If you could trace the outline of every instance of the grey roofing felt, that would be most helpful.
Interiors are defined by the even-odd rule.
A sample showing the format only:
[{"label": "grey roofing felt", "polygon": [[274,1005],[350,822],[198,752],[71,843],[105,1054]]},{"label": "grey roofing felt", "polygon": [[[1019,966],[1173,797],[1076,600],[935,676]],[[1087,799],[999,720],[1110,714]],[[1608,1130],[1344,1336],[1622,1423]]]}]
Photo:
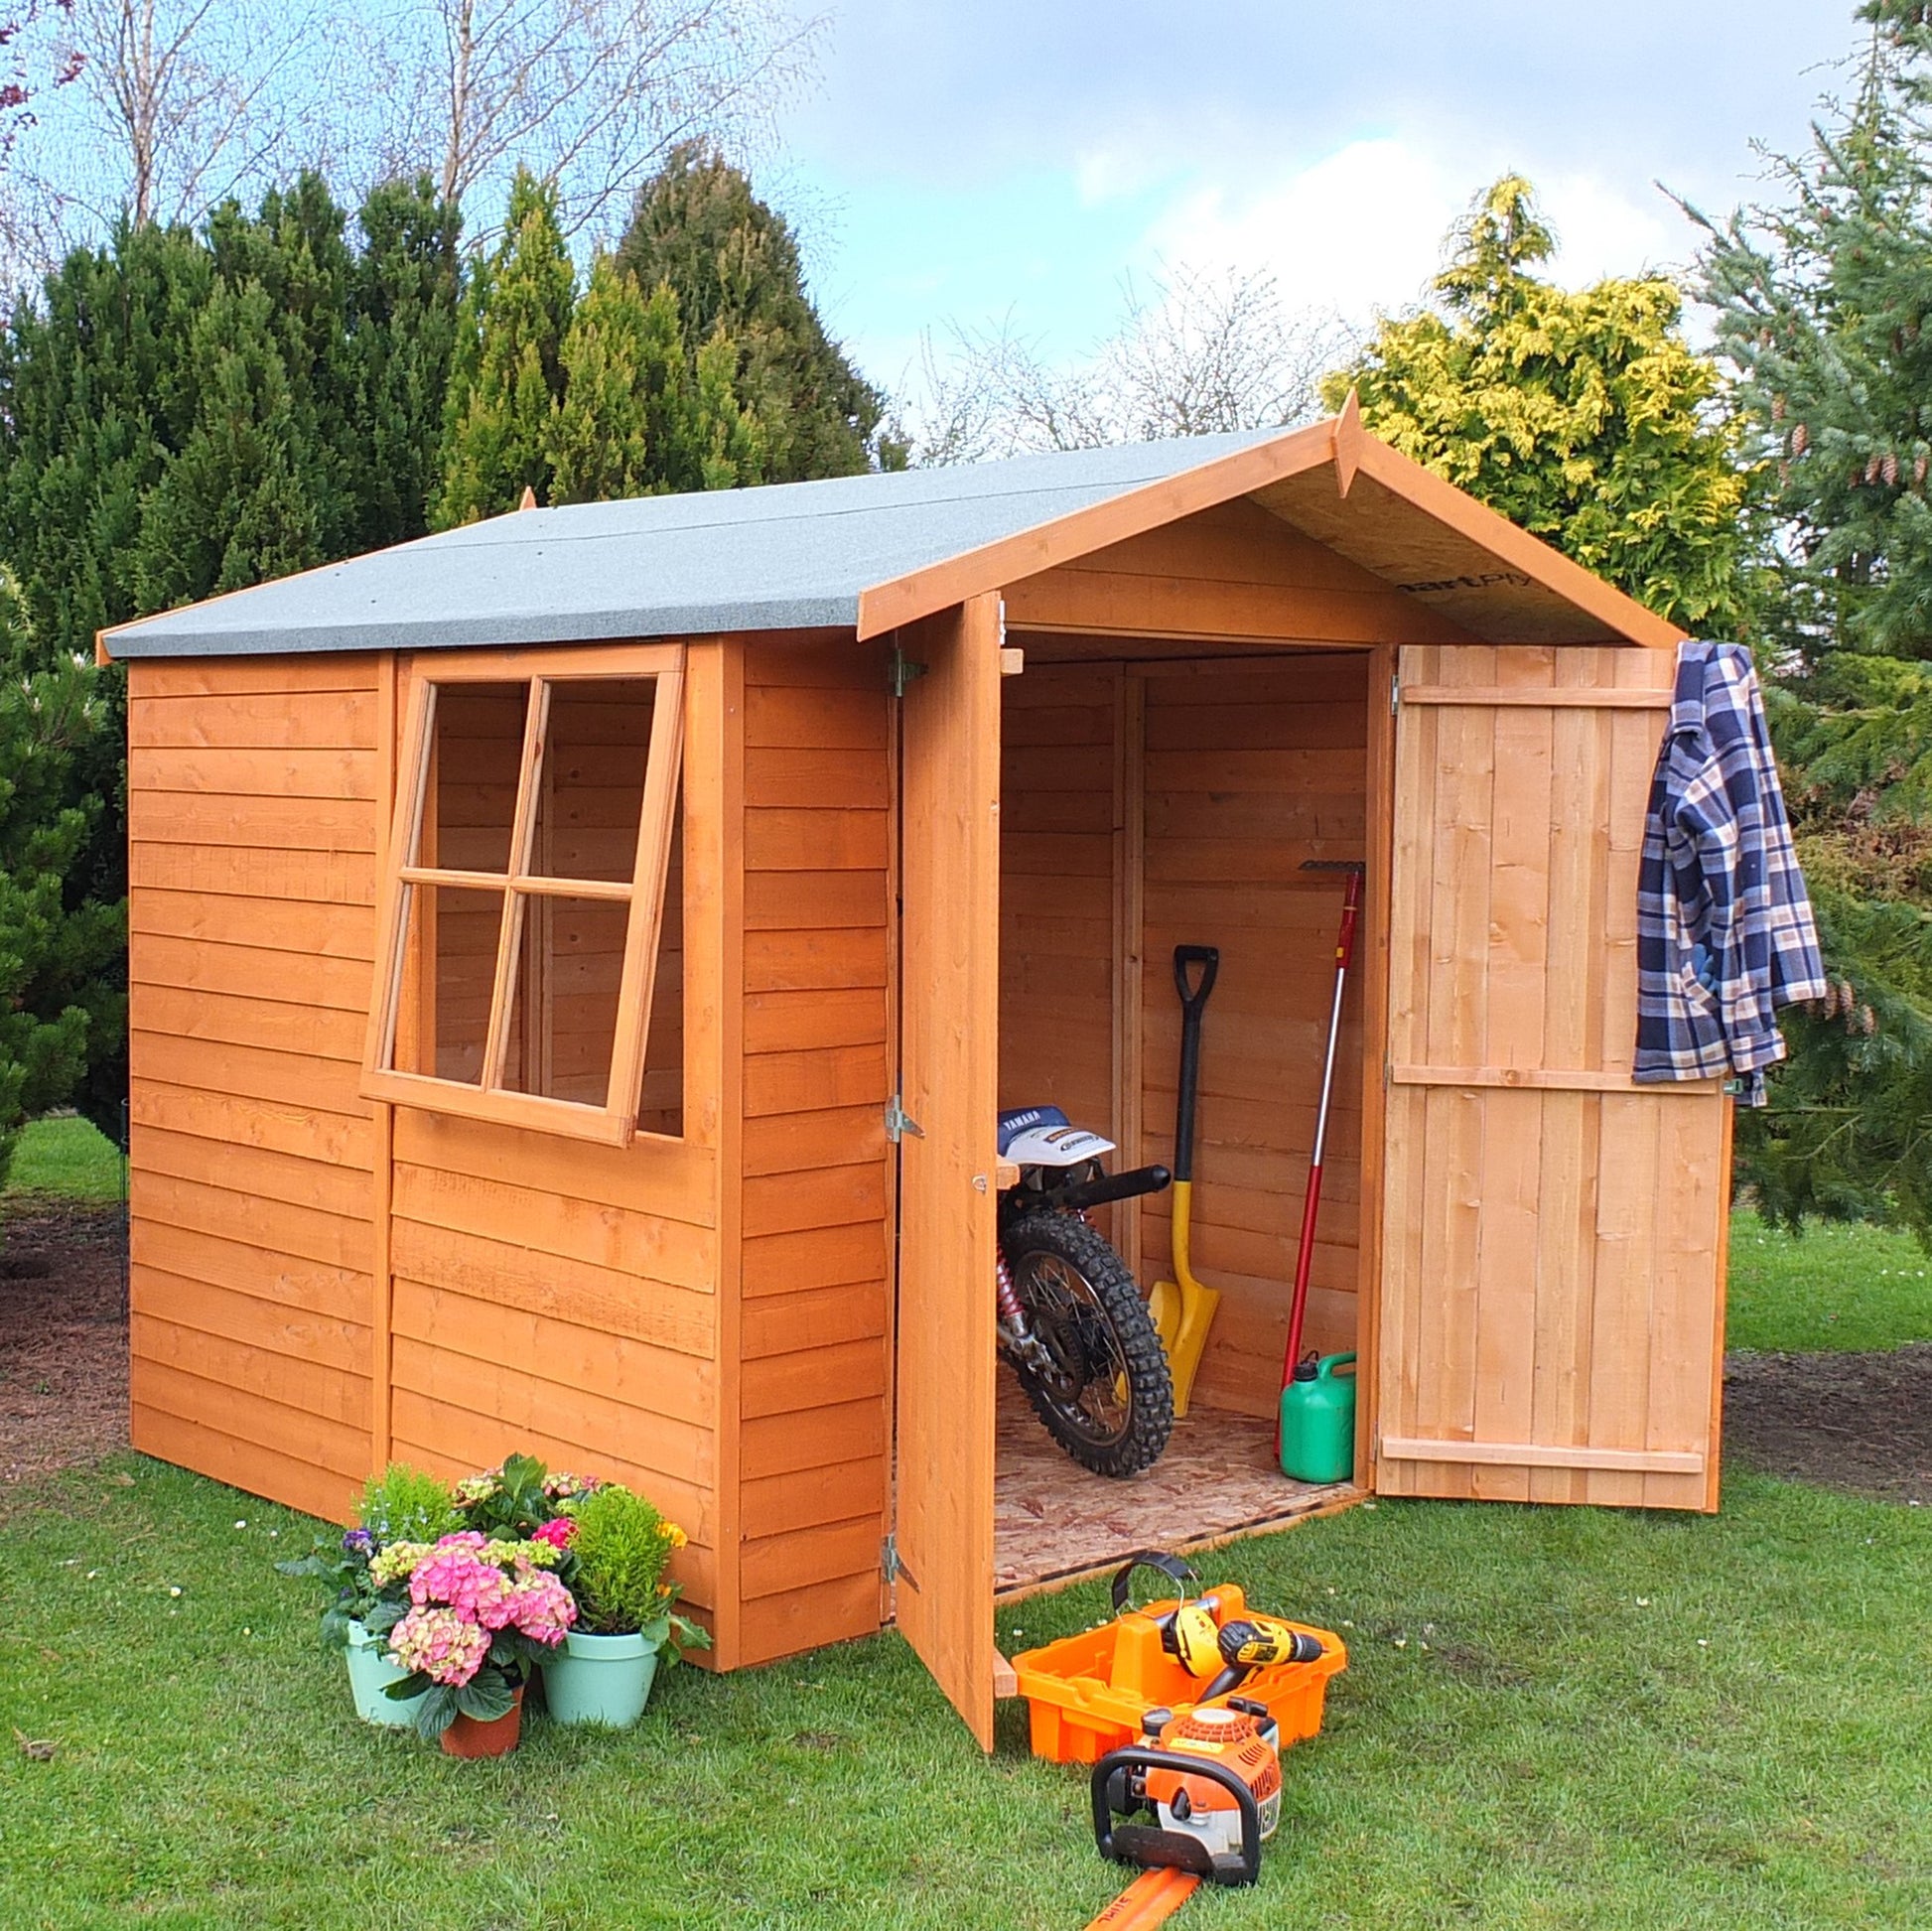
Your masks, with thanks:
[{"label": "grey roofing felt", "polygon": [[519,511],[109,629],[107,647],[116,658],[514,644],[855,624],[861,592],[1282,434],[1269,430],[788,484]]}]

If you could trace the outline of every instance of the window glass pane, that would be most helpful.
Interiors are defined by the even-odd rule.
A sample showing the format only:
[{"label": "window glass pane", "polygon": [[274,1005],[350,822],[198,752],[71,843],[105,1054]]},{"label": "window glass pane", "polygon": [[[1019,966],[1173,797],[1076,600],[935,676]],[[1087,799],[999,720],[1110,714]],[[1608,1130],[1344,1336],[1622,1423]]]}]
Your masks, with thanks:
[{"label": "window glass pane", "polygon": [[435,706],[435,758],[418,863],[450,870],[506,873],[529,690],[527,682],[447,684],[437,687]]},{"label": "window glass pane", "polygon": [[651,1011],[648,1018],[646,1050],[636,1126],[642,1132],[681,1138],[683,1127],[684,966],[683,917],[682,802],[674,810]]},{"label": "window glass pane", "polygon": [[546,896],[519,900],[523,927],[513,991],[512,1047],[505,1060],[502,1083],[506,1089],[600,1107],[607,1103],[629,908],[622,903]]},{"label": "window glass pane", "polygon": [[407,902],[402,988],[393,1064],[397,1070],[429,1075],[473,1086],[480,1085],[503,903],[502,894],[432,885],[406,887]]},{"label": "window glass pane", "polygon": [[552,685],[531,870],[543,876],[628,883],[632,877],[653,713],[654,678],[559,682]]}]

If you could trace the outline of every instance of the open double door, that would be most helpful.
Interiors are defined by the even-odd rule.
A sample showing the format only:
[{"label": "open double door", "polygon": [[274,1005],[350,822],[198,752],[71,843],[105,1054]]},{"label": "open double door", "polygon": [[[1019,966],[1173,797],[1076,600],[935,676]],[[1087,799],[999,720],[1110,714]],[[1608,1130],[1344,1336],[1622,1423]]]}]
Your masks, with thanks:
[{"label": "open double door", "polygon": [[[1379,759],[1386,808],[1371,800],[1371,867],[1384,866],[1385,1012],[1370,1014],[1368,1056],[1383,1144],[1365,1146],[1363,1474],[1383,1494],[1715,1508],[1729,1107],[1717,1084],[1633,1088],[1635,889],[1645,798],[1669,697],[1669,654],[1629,648],[1407,647],[1391,756]],[[900,1141],[897,1377],[897,1625],[986,1748],[993,1724],[995,1111],[998,1050],[1000,623],[997,598],[969,601],[903,634],[905,656],[923,665],[901,706],[901,1104],[919,1130]]]}]

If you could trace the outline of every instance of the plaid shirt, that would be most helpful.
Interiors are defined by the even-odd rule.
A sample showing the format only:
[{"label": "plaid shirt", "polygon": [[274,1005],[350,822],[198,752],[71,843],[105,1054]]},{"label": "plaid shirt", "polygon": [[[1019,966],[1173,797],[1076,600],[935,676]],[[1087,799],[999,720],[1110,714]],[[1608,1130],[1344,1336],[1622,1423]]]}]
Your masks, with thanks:
[{"label": "plaid shirt", "polygon": [[1640,1083],[1698,1079],[1733,1072],[1744,1077],[1740,1100],[1764,1104],[1763,1068],[1784,1058],[1786,1048],[1774,1020],[1777,1007],[1825,996],[1826,985],[1813,916],[1793,845],[1751,657],[1740,645],[1686,641],[1680,648],[1673,705],[1650,795],[1638,884],[1638,1025],[1633,1078]]}]

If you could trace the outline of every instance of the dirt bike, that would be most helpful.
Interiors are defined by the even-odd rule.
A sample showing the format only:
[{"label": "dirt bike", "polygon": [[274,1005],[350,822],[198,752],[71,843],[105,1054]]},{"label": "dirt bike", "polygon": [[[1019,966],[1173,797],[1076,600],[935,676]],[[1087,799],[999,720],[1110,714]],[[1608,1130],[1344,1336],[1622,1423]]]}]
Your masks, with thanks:
[{"label": "dirt bike", "polygon": [[999,1116],[999,1157],[1019,1167],[1019,1180],[1001,1191],[998,1206],[998,1343],[1042,1424],[1073,1459],[1103,1476],[1129,1477],[1152,1465],[1167,1446],[1173,1419],[1173,1389],[1168,1360],[1135,1279],[1116,1251],[1085,1216],[1092,1206],[1158,1191],[1170,1184],[1171,1172],[1158,1165],[1108,1176],[1102,1163],[1115,1144],[1073,1125],[1058,1107],[1007,1111]]}]

